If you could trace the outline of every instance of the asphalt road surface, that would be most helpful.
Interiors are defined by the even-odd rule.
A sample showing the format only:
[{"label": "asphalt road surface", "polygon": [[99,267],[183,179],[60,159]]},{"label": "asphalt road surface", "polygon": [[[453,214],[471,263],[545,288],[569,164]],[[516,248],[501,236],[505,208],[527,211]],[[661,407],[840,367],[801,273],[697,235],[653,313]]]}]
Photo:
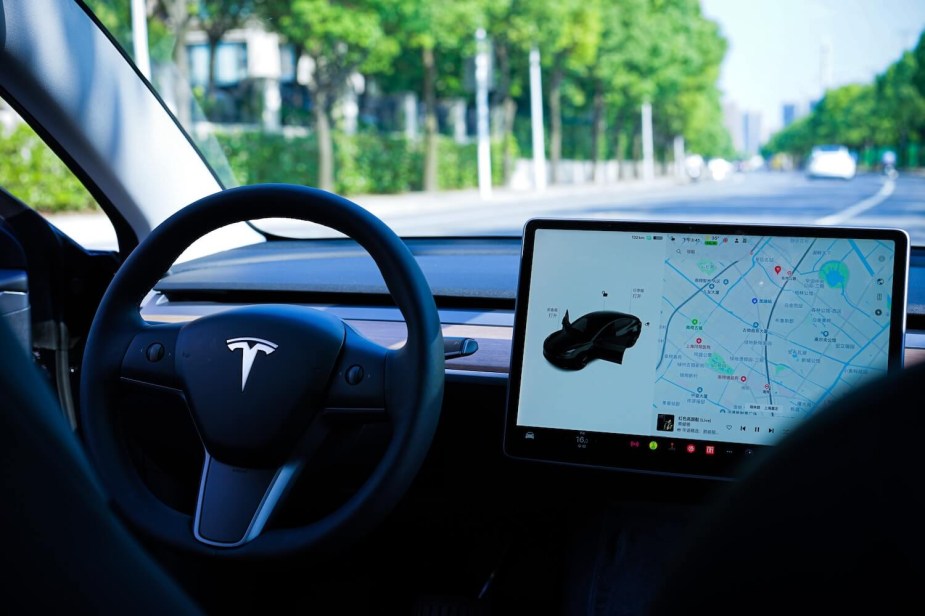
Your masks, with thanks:
[{"label": "asphalt road surface", "polygon": [[[520,235],[525,221],[532,217],[567,217],[608,219],[698,221],[787,224],[900,227],[910,234],[913,245],[925,245],[925,177],[902,173],[894,182],[878,174],[861,174],[852,180],[811,180],[799,173],[759,171],[732,175],[721,181],[681,182],[666,177],[653,182],[631,181],[608,185],[551,187],[543,193],[497,189],[487,198],[476,190],[433,193],[358,196],[354,200],[385,220],[401,236],[448,235]],[[115,248],[115,236],[103,215],[71,215],[51,218],[57,226],[87,247],[107,249]],[[269,220],[258,223],[271,232],[294,237],[336,235],[328,229],[287,220]]]},{"label": "asphalt road surface", "polygon": [[462,234],[519,234],[526,220],[532,216],[640,220],[658,220],[861,226],[888,226],[906,229],[916,244],[925,245],[925,177],[901,176],[894,183],[877,174],[859,175],[853,180],[811,180],[798,173],[753,172],[731,176],[725,180],[683,184],[669,184],[629,190],[618,187],[579,191],[569,195],[565,189],[546,196],[524,195],[520,198],[510,195],[456,206],[449,203],[404,211],[390,211],[383,207],[377,211],[400,235],[429,235],[450,230]]}]

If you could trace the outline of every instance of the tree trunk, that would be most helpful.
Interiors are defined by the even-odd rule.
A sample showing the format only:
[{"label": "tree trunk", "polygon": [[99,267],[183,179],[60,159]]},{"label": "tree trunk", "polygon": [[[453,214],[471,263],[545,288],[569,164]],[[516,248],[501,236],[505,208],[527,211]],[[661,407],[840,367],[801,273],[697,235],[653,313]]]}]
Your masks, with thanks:
[{"label": "tree trunk", "polygon": [[204,97],[205,103],[204,111],[208,119],[212,121],[220,120],[216,103],[217,102],[216,91],[216,75],[217,51],[220,39],[209,36],[208,41],[208,71],[206,92]]},{"label": "tree trunk", "polygon": [[549,106],[550,110],[550,171],[551,183],[556,184],[559,180],[559,165],[561,157],[562,131],[561,104],[561,88],[564,77],[564,56],[560,53],[556,58],[550,80]]},{"label": "tree trunk", "polygon": [[[175,93],[177,118],[181,126],[188,130],[191,128],[192,115],[188,73],[188,56],[185,43],[178,41],[175,48],[174,55],[174,60],[176,67],[176,74]],[[186,28],[183,28],[179,35],[185,37]]]},{"label": "tree trunk", "polygon": [[510,58],[508,45],[506,41],[497,41],[495,50],[498,62],[498,85],[496,95],[501,100],[501,124],[500,131],[502,142],[502,180],[504,185],[508,185],[514,170],[514,159],[512,151],[513,137],[513,127],[516,114],[516,103],[511,95]]},{"label": "tree trunk", "polygon": [[423,189],[428,192],[436,191],[438,187],[438,130],[436,108],[436,80],[437,72],[433,48],[425,47],[421,50],[424,69],[424,91],[425,117],[424,125],[425,135],[425,143]]},{"label": "tree trunk", "polygon": [[315,119],[318,148],[318,188],[328,191],[334,191],[334,163],[333,140],[329,112],[328,95],[320,90],[312,93],[314,101],[313,110]]},{"label": "tree trunk", "polygon": [[516,143],[513,132],[513,128],[517,107],[516,103],[512,96],[508,93],[502,104],[503,106],[504,130],[502,144],[502,174],[504,185],[508,185],[513,175],[516,160],[513,151],[513,144]]},{"label": "tree trunk", "polygon": [[191,103],[189,85],[188,55],[185,40],[189,27],[190,18],[187,5],[185,0],[173,0],[166,5],[168,20],[174,39],[173,59],[175,66],[175,77],[173,86],[176,109],[176,116],[181,126],[188,130],[191,128]]},{"label": "tree trunk", "polygon": [[625,158],[626,143],[623,133],[624,113],[623,109],[618,109],[614,116],[612,131],[614,148],[614,156],[617,161],[619,174],[619,178],[622,179],[626,177],[626,170],[623,165]]},{"label": "tree trunk", "polygon": [[640,165],[643,158],[642,153],[642,141],[640,135],[636,134],[632,140],[632,158],[634,166],[634,179],[640,179],[642,176],[640,170]]},{"label": "tree trunk", "polygon": [[212,38],[210,37],[208,41],[209,59],[208,70],[207,93],[210,99],[214,97],[216,86],[216,73],[217,51],[220,40],[219,38]]}]

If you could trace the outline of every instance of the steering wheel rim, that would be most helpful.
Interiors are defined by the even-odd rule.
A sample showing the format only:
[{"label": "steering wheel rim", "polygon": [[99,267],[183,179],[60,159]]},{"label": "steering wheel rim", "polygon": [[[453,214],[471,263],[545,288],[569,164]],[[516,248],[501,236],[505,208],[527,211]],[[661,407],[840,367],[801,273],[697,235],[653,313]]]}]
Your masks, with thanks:
[{"label": "steering wheel rim", "polygon": [[[178,211],[151,232],[126,259],[105,293],[88,334],[82,368],[80,395],[81,427],[88,451],[117,510],[137,529],[157,541],[194,552],[232,558],[255,558],[308,552],[348,543],[372,528],[393,508],[415,478],[433,439],[442,405],[445,366],[442,332],[434,298],[425,277],[405,244],[385,223],[355,203],[326,191],[298,185],[264,184],[229,189],[210,195]],[[160,326],[144,322],[138,309],[143,299],[187,247],[202,236],[225,225],[261,218],[292,218],[320,224],[340,232],[358,242],[375,261],[407,325],[407,340],[400,349],[383,350],[383,398],[392,425],[391,438],[382,457],[361,487],[337,509],[314,522],[295,528],[267,528],[239,544],[222,547],[199,540],[193,532],[199,516],[198,504],[195,519],[166,505],[149,490],[132,462],[122,433],[116,399],[121,379],[137,353],[133,349],[146,334],[158,334]],[[206,461],[203,477],[207,476],[210,457],[205,441]],[[193,397],[186,382],[180,387],[185,395]],[[182,332],[187,325],[173,326]]]}]

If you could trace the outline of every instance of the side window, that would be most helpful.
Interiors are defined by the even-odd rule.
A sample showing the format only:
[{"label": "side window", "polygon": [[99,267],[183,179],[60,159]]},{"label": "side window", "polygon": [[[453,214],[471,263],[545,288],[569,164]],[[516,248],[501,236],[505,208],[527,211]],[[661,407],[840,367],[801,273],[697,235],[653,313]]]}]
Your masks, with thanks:
[{"label": "side window", "polygon": [[114,228],[92,196],[70,170],[19,115],[0,98],[0,187],[39,213],[84,248],[98,250],[118,250],[118,245]]},{"label": "side window", "polygon": [[[0,317],[7,321],[26,349],[30,350],[58,394],[64,413],[72,427],[77,426],[75,397],[82,347],[96,306],[118,265],[118,258],[109,252],[119,249],[115,232],[108,218],[81,182],[25,121],[0,99]],[[44,223],[44,219],[73,241],[64,241]]]}]

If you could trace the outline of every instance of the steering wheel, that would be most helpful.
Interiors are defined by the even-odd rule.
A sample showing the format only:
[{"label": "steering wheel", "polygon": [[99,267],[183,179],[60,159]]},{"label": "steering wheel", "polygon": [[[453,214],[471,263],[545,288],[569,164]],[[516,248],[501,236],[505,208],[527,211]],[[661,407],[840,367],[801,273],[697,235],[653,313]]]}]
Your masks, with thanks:
[{"label": "steering wheel", "polygon": [[[322,190],[287,184],[266,184],[222,190],[182,209],[154,229],[125,260],[103,297],[87,337],[80,386],[81,427],[89,454],[117,510],[137,529],[163,543],[200,553],[232,558],[279,556],[342,545],[353,541],[381,521],[405,493],[421,465],[433,439],[441,408],[444,384],[444,349],[439,317],[430,287],[405,243],[379,219],[355,203]],[[398,349],[388,349],[367,340],[334,315],[302,305],[266,304],[233,308],[181,324],[146,323],[138,310],[143,299],[186,248],[203,235],[228,224],[261,218],[293,218],[324,225],[357,241],[375,261],[407,325],[407,341]],[[184,514],[162,502],[145,484],[132,461],[117,400],[123,380],[181,391],[205,451],[195,515]],[[331,417],[375,415],[390,422],[390,439],[368,477],[352,496],[319,519],[297,527],[272,526],[273,517],[329,432]]]}]

